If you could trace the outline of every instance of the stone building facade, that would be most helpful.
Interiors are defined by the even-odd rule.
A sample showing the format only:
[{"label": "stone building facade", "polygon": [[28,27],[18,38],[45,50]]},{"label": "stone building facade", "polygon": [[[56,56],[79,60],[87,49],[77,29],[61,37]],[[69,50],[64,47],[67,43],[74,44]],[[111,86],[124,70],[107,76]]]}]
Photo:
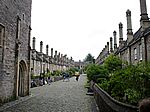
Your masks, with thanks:
[{"label": "stone building facade", "polygon": [[30,52],[29,54],[30,48],[30,37],[31,27],[30,29],[31,23],[31,6],[32,0],[5,0],[1,0],[0,3],[0,103],[16,98],[19,96],[24,96],[29,94],[29,80],[30,60]]},{"label": "stone building facade", "polygon": [[40,52],[39,52],[35,49],[36,43],[36,39],[37,38],[33,37],[32,46],[32,48],[30,52],[31,52],[31,62],[30,64],[31,74],[38,76],[40,76],[40,74],[47,73],[48,71],[52,73],[52,72],[57,70],[60,71],[65,71],[69,69],[70,68],[74,67],[75,63],[72,57],[69,59],[67,56],[67,55],[60,54],[60,51],[58,54],[56,49],[55,53],[54,55],[54,51],[52,47],[51,50],[51,55],[49,55],[49,47],[50,46],[46,45],[46,54],[43,53],[43,43],[41,40],[40,45]]},{"label": "stone building facade", "polygon": [[[131,12],[130,10],[127,10],[126,14],[127,24],[127,40],[123,40],[123,24],[121,23],[119,23],[119,43],[118,47],[117,44],[116,31],[113,32],[113,34],[114,38],[110,37],[110,49],[106,49],[106,45],[105,47],[99,55],[96,60],[96,64],[102,64],[104,61],[109,55],[109,54],[113,54],[112,53],[118,56],[124,61],[128,62],[130,64],[135,64],[141,61],[145,61],[146,62],[150,61],[150,21],[147,13],[146,0],[140,0],[141,18],[140,23],[140,27],[137,32],[133,33],[132,30]],[[114,42],[112,44],[113,38],[114,40]],[[109,45],[107,42],[107,46]],[[108,52],[107,54],[105,53]]]},{"label": "stone building facade", "polygon": [[84,68],[90,63],[86,62],[79,60],[80,61],[76,61],[74,64],[75,68],[79,69],[80,71],[80,73],[84,73]]}]

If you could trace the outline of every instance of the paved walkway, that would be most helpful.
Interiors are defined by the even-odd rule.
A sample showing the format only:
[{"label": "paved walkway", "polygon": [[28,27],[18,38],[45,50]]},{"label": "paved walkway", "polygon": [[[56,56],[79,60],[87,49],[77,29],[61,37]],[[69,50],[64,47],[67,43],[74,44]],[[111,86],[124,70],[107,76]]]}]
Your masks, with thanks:
[{"label": "paved walkway", "polygon": [[80,76],[78,83],[75,79],[75,77],[73,77],[67,82],[60,81],[54,82],[50,85],[46,85],[44,86],[38,87],[31,89],[31,95],[27,97],[22,98],[17,101],[14,101],[5,105],[1,107],[0,108],[0,112],[98,112],[97,110],[95,101],[93,96],[90,96],[86,95],[87,89],[83,87],[86,82],[86,76],[84,75]]}]

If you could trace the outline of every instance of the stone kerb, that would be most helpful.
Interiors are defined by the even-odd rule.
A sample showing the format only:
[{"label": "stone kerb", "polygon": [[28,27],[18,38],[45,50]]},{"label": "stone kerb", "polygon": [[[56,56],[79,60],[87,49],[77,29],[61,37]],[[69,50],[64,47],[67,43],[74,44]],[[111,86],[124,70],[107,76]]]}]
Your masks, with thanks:
[{"label": "stone kerb", "polygon": [[91,86],[94,92],[94,96],[96,101],[99,108],[100,111],[101,109],[101,112],[138,112],[138,108],[135,106],[134,106],[120,102],[112,98],[108,93],[103,90],[96,84],[92,82],[91,81]]}]

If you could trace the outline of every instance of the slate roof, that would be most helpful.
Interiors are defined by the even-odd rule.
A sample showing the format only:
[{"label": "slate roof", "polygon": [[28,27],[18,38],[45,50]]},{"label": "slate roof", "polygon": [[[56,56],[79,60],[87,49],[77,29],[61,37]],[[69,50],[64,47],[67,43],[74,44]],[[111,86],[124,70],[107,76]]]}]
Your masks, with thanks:
[{"label": "slate roof", "polygon": [[146,36],[146,35],[150,34],[150,27],[147,28],[147,30],[146,28],[144,32],[141,31],[141,27],[140,27],[137,32],[134,33],[133,38],[129,43],[128,45],[127,41],[128,40],[124,41],[124,46],[120,49],[119,49],[114,53],[116,54],[125,50],[129,47],[127,46],[130,46],[140,40],[142,36]]}]

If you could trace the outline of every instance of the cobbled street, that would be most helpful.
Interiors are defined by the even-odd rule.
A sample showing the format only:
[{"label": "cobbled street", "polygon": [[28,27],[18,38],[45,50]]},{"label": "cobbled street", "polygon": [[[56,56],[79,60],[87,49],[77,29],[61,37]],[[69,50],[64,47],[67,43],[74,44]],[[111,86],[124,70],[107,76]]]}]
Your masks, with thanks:
[{"label": "cobbled street", "polygon": [[51,85],[46,85],[38,87],[32,88],[31,91],[31,95],[26,97],[21,98],[18,100],[11,102],[0,107],[0,112],[98,112],[97,109],[97,107],[93,96],[86,95],[87,91],[87,90],[84,86],[86,82],[86,75],[81,75],[78,82],[75,79],[75,77],[70,78],[70,81],[64,81],[64,82],[61,80],[56,82],[52,82]]}]

